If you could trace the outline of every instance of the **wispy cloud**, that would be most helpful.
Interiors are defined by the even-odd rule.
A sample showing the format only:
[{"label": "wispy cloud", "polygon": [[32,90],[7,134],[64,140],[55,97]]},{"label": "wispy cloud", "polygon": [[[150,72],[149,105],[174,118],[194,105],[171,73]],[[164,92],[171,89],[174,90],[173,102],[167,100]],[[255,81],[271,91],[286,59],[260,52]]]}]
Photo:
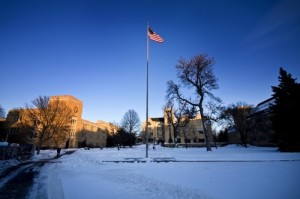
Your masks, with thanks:
[{"label": "wispy cloud", "polygon": [[296,0],[281,0],[271,8],[257,25],[249,34],[244,41],[242,45],[246,45],[250,47],[251,50],[259,50],[268,48],[276,46],[290,41],[295,37],[299,36],[300,32],[300,2]]}]

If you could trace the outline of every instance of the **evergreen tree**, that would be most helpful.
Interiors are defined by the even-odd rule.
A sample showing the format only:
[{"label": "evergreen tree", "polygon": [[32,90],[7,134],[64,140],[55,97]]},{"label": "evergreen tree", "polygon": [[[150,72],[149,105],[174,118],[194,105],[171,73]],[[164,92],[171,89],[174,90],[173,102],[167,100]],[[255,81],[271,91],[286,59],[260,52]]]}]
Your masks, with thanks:
[{"label": "evergreen tree", "polygon": [[228,142],[228,128],[225,129],[220,131],[218,135],[217,136],[217,142]]},{"label": "evergreen tree", "polygon": [[272,86],[273,96],[275,99],[275,104],[271,106],[271,115],[272,127],[276,134],[278,146],[280,151],[300,151],[300,133],[298,125],[299,120],[300,104],[300,84],[296,82],[296,79],[292,78],[292,75],[288,73],[282,68],[280,68],[279,75],[279,86]]}]

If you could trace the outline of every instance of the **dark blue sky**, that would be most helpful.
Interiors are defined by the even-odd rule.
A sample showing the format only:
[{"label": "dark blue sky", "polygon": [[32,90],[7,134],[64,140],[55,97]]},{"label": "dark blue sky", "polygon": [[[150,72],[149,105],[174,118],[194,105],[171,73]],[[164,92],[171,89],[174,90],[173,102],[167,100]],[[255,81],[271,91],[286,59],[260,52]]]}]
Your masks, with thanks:
[{"label": "dark blue sky", "polygon": [[93,121],[99,120],[119,122],[128,109],[134,109],[139,114],[141,122],[145,120],[146,68],[146,26],[148,21],[152,29],[165,39],[165,43],[150,42],[149,79],[149,117],[162,117],[162,108],[165,101],[166,81],[176,80],[175,66],[180,57],[188,59],[200,53],[206,53],[217,60],[214,69],[220,88],[213,93],[223,100],[224,105],[240,101],[255,105],[272,96],[271,86],[278,86],[279,67],[282,67],[300,81],[300,3],[296,0],[248,0],[213,0],[209,1],[195,0],[154,0],[150,1],[136,0],[68,0],[40,0],[36,1],[24,0],[0,0],[0,61],[2,85],[0,89],[0,103],[7,112],[14,107],[21,107],[41,95],[72,95],[84,101],[83,118]]}]

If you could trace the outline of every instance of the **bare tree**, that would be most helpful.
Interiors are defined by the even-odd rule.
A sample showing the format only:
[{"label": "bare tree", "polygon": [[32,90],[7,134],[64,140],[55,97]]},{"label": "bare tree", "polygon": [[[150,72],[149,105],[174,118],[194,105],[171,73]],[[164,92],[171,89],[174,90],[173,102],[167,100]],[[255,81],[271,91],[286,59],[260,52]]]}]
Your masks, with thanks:
[{"label": "bare tree", "polygon": [[[168,84],[167,94],[169,98],[173,98],[181,100],[193,106],[197,107],[200,113],[204,130],[207,151],[211,151],[211,146],[210,144],[208,131],[205,124],[207,119],[204,114],[203,104],[206,96],[210,97],[210,99],[217,102],[221,102],[221,100],[213,95],[211,91],[218,88],[217,80],[213,72],[213,66],[215,62],[214,58],[210,58],[205,54],[202,54],[195,56],[189,60],[180,59],[176,67],[177,71],[177,75],[180,81],[180,84],[177,84],[172,81],[169,81]],[[194,89],[194,98],[188,97],[182,93],[181,86],[183,86],[189,89]]]},{"label": "bare tree", "polygon": [[[134,134],[138,132],[139,131],[141,126],[139,117],[137,113],[137,112],[132,109],[131,109],[127,111],[123,117],[122,121],[121,122],[121,126],[124,130],[130,134]],[[130,144],[132,147],[132,140],[129,141],[131,142]]]},{"label": "bare tree", "polygon": [[[184,127],[189,123],[190,119],[194,116],[196,111],[195,111],[194,107],[189,105],[187,102],[176,99],[168,99],[166,104],[164,108],[164,111],[166,115],[169,124],[172,126],[174,135],[174,143],[176,147],[179,129]],[[171,136],[171,132],[169,132],[170,134],[169,139],[169,143],[173,142],[172,141]]]},{"label": "bare tree", "polygon": [[39,154],[41,147],[46,144],[53,145],[58,149],[58,155],[64,143],[66,143],[67,138],[67,134],[70,130],[70,124],[72,116],[72,112],[70,108],[62,101],[58,100],[49,100],[49,97],[45,96],[41,96],[32,101],[33,107],[26,104],[26,108],[21,111],[21,124],[22,128],[31,131],[34,138],[34,141],[37,147],[37,154]]},{"label": "bare tree", "polygon": [[220,119],[225,120],[225,122],[229,125],[234,126],[236,131],[240,136],[241,140],[243,146],[247,147],[248,133],[246,127],[247,129],[246,119],[247,121],[247,115],[249,114],[253,107],[253,105],[249,105],[245,103],[241,102],[236,102],[238,103],[228,105],[223,111],[221,114]]}]

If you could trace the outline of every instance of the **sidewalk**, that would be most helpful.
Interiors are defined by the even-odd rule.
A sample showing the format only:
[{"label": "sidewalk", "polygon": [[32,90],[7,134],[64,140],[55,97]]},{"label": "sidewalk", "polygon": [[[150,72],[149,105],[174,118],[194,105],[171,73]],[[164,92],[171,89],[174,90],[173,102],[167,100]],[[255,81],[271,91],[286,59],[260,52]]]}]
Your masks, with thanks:
[{"label": "sidewalk", "polygon": [[233,163],[246,162],[281,162],[300,161],[300,159],[285,159],[277,160],[279,159],[269,160],[176,160],[175,158],[165,157],[167,158],[162,157],[152,158],[144,158],[135,157],[131,158],[126,158],[119,160],[104,160],[101,162],[107,162],[107,163],[111,162],[116,163],[141,163],[152,162],[159,163],[178,162],[183,162],[187,163],[191,162],[195,163],[196,162],[202,163],[215,162],[213,163],[222,162],[222,163],[229,162]]}]

